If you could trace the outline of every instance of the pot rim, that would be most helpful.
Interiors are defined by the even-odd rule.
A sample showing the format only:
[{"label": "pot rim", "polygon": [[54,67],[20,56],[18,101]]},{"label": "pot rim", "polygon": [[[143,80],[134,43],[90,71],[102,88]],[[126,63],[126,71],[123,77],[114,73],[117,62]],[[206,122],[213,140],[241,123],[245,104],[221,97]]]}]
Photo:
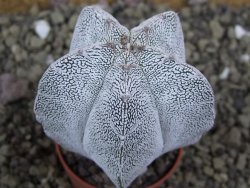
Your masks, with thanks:
[{"label": "pot rim", "polygon": [[[71,181],[75,180],[76,181],[84,187],[89,188],[96,188],[96,187],[90,184],[82,179],[73,172],[67,164],[63,157],[59,144],[56,144],[55,146],[57,157],[58,155],[59,160],[67,174],[70,178]],[[172,176],[174,172],[178,167],[181,161],[183,154],[184,153],[183,148],[179,148],[178,150],[178,154],[175,160],[175,161],[169,171],[167,171],[165,175],[158,180],[158,181],[147,187],[148,188],[156,188],[160,186],[161,185]]]}]

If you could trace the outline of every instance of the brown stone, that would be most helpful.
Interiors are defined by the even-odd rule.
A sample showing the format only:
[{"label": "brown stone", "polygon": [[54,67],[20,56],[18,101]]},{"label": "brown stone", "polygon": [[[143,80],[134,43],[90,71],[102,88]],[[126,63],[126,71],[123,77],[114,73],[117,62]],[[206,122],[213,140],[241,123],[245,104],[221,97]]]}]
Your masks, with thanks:
[{"label": "brown stone", "polygon": [[22,98],[27,97],[28,87],[28,82],[27,80],[19,79],[13,75],[6,73],[1,75],[0,76],[0,104],[6,104],[10,102],[13,102]]}]

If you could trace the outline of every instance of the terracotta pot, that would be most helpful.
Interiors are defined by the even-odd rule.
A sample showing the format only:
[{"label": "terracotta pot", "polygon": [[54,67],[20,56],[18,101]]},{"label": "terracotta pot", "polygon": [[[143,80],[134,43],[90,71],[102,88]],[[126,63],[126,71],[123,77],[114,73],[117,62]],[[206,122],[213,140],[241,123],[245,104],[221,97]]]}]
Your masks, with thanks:
[{"label": "terracotta pot", "polygon": [[[74,188],[96,188],[96,187],[86,182],[76,175],[69,167],[66,163],[61,152],[60,146],[57,143],[56,145],[56,153],[59,159],[59,160],[63,167],[69,177]],[[172,175],[179,165],[180,162],[183,154],[183,150],[181,147],[178,152],[178,156],[177,156],[175,161],[171,168],[163,177],[153,184],[147,187],[148,188],[157,188],[172,176]]]}]

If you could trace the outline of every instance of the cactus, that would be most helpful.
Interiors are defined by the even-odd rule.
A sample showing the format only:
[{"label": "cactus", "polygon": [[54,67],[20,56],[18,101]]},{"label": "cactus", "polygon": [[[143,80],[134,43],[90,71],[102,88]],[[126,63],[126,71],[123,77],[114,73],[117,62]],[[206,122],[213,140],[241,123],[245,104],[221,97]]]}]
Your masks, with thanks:
[{"label": "cactus", "polygon": [[130,31],[126,28],[120,25],[118,21],[106,12],[96,6],[90,6],[83,9],[78,19],[74,32],[69,53],[56,61],[47,69],[40,81],[34,107],[36,118],[42,125],[46,134],[67,150],[80,154],[92,160],[101,167],[117,187],[128,187],[137,176],[143,173],[151,162],[161,155],[169,151],[195,143],[213,126],[215,116],[213,91],[209,83],[203,75],[191,65],[186,64],[183,34],[179,18],[175,12],[169,11],[155,16],[145,21]]}]

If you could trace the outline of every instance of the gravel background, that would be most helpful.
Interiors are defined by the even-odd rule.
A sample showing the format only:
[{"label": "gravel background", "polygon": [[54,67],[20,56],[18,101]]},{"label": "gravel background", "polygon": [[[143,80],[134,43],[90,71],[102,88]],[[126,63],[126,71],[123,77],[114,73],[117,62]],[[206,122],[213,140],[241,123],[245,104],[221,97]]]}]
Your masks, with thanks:
[{"label": "gravel background", "polygon": [[[177,188],[222,188],[226,187],[233,188],[250,188],[250,61],[247,55],[250,54],[250,36],[245,36],[237,40],[234,27],[238,24],[250,31],[250,7],[245,7],[235,10],[231,8],[210,6],[205,4],[182,9],[179,13],[184,31],[186,47],[187,62],[196,67],[208,78],[215,92],[217,104],[217,115],[215,128],[211,131],[196,145],[186,148],[184,157],[181,166],[170,180],[162,187]],[[48,65],[68,51],[74,25],[81,7],[62,6],[53,10],[41,11],[35,8],[25,15],[0,16],[0,167],[0,188],[14,187],[23,188],[65,188],[70,187],[69,182],[57,160],[54,153],[54,145],[43,133],[40,125],[35,121],[33,113],[33,100],[36,93],[37,82]],[[123,24],[132,27],[141,21],[159,12],[166,11],[167,7],[154,7],[141,3],[134,7],[128,7],[122,4],[117,4],[107,9]],[[44,40],[39,38],[34,29],[34,22],[40,19],[47,20],[51,27],[50,35]]]}]

